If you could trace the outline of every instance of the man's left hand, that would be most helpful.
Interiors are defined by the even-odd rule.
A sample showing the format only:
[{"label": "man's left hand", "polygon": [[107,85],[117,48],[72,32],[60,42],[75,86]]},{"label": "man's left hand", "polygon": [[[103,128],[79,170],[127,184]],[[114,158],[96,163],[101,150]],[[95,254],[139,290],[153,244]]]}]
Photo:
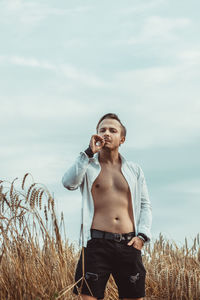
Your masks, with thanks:
[{"label": "man's left hand", "polygon": [[127,245],[134,247],[139,250],[141,250],[144,244],[144,241],[138,237],[133,237],[128,243]]}]

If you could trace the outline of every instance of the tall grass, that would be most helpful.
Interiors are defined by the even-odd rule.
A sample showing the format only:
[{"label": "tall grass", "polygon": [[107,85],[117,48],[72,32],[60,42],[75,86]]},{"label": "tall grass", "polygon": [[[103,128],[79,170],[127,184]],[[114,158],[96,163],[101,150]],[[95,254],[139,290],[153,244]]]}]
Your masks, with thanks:
[{"label": "tall grass", "polygon": [[[59,220],[56,215],[54,206],[55,200],[46,187],[42,184],[34,182],[25,188],[28,176],[32,177],[28,172],[23,178],[20,190],[15,188],[15,182],[17,178],[10,183],[5,181],[0,180],[0,299],[24,300],[35,299],[33,300],[46,299],[77,299],[77,296],[72,294],[72,290],[74,283],[74,273],[81,249],[77,253],[74,244],[70,244],[67,238],[62,236],[61,231],[65,229],[64,219],[62,212]],[[195,238],[192,247],[188,247],[186,237],[183,247],[178,247],[173,241],[173,244],[163,238],[162,233],[152,246],[146,245],[144,248],[143,262],[147,271],[146,282],[146,299],[200,299],[200,250],[199,233]],[[105,300],[113,300],[118,299],[117,287],[111,274],[106,288],[105,295]]]}]

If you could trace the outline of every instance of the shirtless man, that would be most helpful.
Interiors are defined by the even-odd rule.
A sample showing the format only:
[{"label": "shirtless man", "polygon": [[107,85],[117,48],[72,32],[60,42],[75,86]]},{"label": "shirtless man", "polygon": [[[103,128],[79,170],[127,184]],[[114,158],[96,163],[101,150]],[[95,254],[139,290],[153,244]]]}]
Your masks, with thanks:
[{"label": "shirtless man", "polygon": [[[100,120],[97,126],[97,134],[92,135],[89,146],[84,153],[87,157],[81,160],[83,165],[80,168],[80,158],[75,162],[79,164],[80,172],[77,171],[77,164],[73,170],[73,166],[65,174],[62,181],[64,186],[69,189],[74,189],[80,186],[83,194],[84,184],[91,176],[91,186],[87,182],[87,187],[91,194],[87,198],[92,198],[93,204],[93,215],[90,230],[90,236],[87,240],[84,249],[81,254],[77,265],[75,277],[76,282],[83,274],[83,254],[85,258],[84,266],[87,284],[82,282],[81,299],[86,300],[103,299],[105,288],[111,272],[117,285],[120,299],[137,299],[141,300],[145,295],[145,282],[146,270],[142,262],[141,250],[145,242],[150,242],[151,212],[151,205],[148,196],[148,192],[142,170],[137,164],[131,164],[118,152],[120,145],[125,142],[126,130],[116,114],[106,114]],[[87,158],[89,166],[95,162],[94,155],[100,168],[99,172],[92,177],[91,171],[83,160]],[[73,293],[78,294],[77,288],[74,286]],[[140,233],[136,227],[135,223],[139,227]],[[141,230],[147,227],[149,231]],[[143,223],[146,216],[146,224],[141,224]],[[139,183],[139,188],[134,189]],[[134,207],[138,208],[134,212]],[[137,192],[141,189],[140,193]]]}]

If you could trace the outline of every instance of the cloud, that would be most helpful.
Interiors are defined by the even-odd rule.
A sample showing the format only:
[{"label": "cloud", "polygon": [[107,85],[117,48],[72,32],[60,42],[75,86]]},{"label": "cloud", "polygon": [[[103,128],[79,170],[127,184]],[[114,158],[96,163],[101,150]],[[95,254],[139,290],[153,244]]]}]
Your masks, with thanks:
[{"label": "cloud", "polygon": [[[126,105],[121,110],[121,115],[126,119],[128,114],[132,114],[132,122],[130,123],[127,137],[129,138],[131,132],[135,139],[130,139],[129,144],[134,147],[147,147],[163,145],[176,145],[189,142],[199,136],[200,124],[199,120],[200,106],[199,100],[197,96],[198,82],[199,74],[198,65],[194,67],[182,61],[174,65],[144,68],[117,72],[110,86],[111,90],[116,89],[118,94],[118,98],[123,97],[123,101]],[[127,112],[127,104],[129,108],[129,112]]]},{"label": "cloud", "polygon": [[92,87],[101,87],[106,86],[106,82],[104,81],[93,73],[86,70],[82,70],[81,68],[77,68],[74,66],[70,64],[58,64],[50,63],[50,62],[39,59],[29,57],[11,56],[1,56],[0,59],[0,63],[9,63],[15,65],[27,67],[39,68],[54,71],[60,74],[60,72],[66,77],[72,80],[77,81],[82,84]]},{"label": "cloud", "polygon": [[32,1],[19,0],[15,0],[9,1],[5,0],[0,2],[0,6],[1,16],[2,14],[1,22],[8,24],[12,22],[13,23],[21,23],[21,25],[36,25],[45,19],[49,17],[56,16],[74,16],[78,14],[82,14],[87,12],[92,8],[86,5],[80,5],[73,7],[68,8],[62,7],[50,7],[48,2]]},{"label": "cloud", "polygon": [[180,193],[188,197],[188,195],[193,196],[200,197],[200,187],[199,182],[200,184],[200,178],[191,179],[187,178],[187,179],[179,181],[173,182],[175,183],[165,184],[166,185],[162,186],[162,190],[171,193]]},{"label": "cloud", "polygon": [[11,13],[19,13],[23,14],[27,13],[30,16],[40,16],[45,17],[49,15],[59,15],[57,16],[63,15],[81,13],[89,11],[91,7],[90,7],[86,5],[80,5],[73,7],[67,8],[63,7],[59,8],[54,6],[55,7],[50,7],[48,1],[42,1],[44,2],[38,1],[28,1],[28,2],[24,0],[14,0],[10,1],[5,0],[1,1],[2,10],[3,9]]},{"label": "cloud", "polygon": [[[43,123],[46,120],[50,120],[56,118],[58,115],[60,119],[70,117],[75,110],[77,116],[84,114],[87,114],[88,110],[84,103],[79,100],[71,99],[44,99],[41,103],[41,99],[37,99],[34,97],[29,96],[27,102],[25,95],[22,99],[15,102],[13,101],[8,101],[3,103],[1,107],[1,113],[2,117],[1,120],[5,118],[9,118],[13,117],[18,119],[18,126],[22,125],[19,118],[24,118],[24,123],[26,119],[29,120],[29,125],[32,119],[38,122],[40,119]],[[60,105],[56,105],[57,102]]]},{"label": "cloud", "polygon": [[182,63],[189,65],[194,68],[196,69],[197,65],[199,65],[200,63],[200,48],[197,46],[198,47],[185,50],[183,51],[179,53],[178,52],[177,59]]},{"label": "cloud", "polygon": [[[36,69],[41,69],[57,73],[62,80],[61,83],[55,82],[56,95],[52,96],[48,94],[48,100],[43,97],[41,102],[41,96],[28,94],[28,100],[25,101],[26,95],[22,96],[20,100],[11,102],[5,101],[1,108],[2,117],[1,121],[13,117],[24,118],[17,124],[22,124],[26,120],[37,120],[38,127],[45,126],[41,122],[55,120],[57,115],[59,118],[58,124],[62,121],[67,125],[72,118],[73,112],[76,111],[76,115],[83,121],[83,114],[85,117],[101,111],[104,106],[108,110],[113,110],[113,103],[116,111],[118,110],[123,119],[127,120],[128,130],[127,140],[129,147],[140,148],[146,148],[154,146],[167,145],[175,145],[185,143],[197,137],[200,129],[199,117],[200,105],[196,95],[196,90],[195,86],[198,82],[196,74],[198,67],[187,63],[179,59],[175,65],[133,69],[126,71],[120,71],[113,73],[107,81],[93,73],[73,66],[69,64],[57,64],[41,59],[13,56],[1,58],[1,63],[5,62],[15,66],[19,66]],[[90,104],[85,105],[83,100],[84,94],[91,99]],[[62,89],[67,93],[67,97],[63,97],[57,92]],[[92,101],[92,88],[96,92],[94,104]],[[70,96],[69,83],[71,91],[76,92],[76,96]],[[67,83],[67,87],[65,87],[65,78],[68,79]],[[120,103],[120,99],[123,99],[123,107]],[[180,54],[181,58],[185,54]],[[130,138],[133,134],[134,139]],[[131,116],[132,122],[129,121]],[[194,57],[198,57],[196,53]],[[127,106],[129,107],[128,113]]]},{"label": "cloud", "polygon": [[153,8],[158,7],[162,5],[162,6],[164,5],[166,1],[164,0],[152,0],[142,1],[137,0],[137,1],[132,2],[128,8],[126,7],[121,8],[120,10],[120,14],[123,15],[127,15],[136,13],[143,12],[147,10],[148,10],[148,12]]},{"label": "cloud", "polygon": [[47,62],[36,60],[38,59],[33,58],[29,58],[13,56],[13,57],[8,58],[8,61],[13,64],[19,65],[19,66],[36,67],[49,70],[56,70],[56,66],[53,65]]},{"label": "cloud", "polygon": [[142,25],[141,31],[140,31],[138,35],[136,33],[127,40],[128,45],[129,44],[139,44],[153,42],[153,41],[166,42],[169,40],[175,40],[178,38],[177,31],[184,29],[189,26],[191,22],[189,18],[170,18],[158,16],[150,16],[145,19]]}]

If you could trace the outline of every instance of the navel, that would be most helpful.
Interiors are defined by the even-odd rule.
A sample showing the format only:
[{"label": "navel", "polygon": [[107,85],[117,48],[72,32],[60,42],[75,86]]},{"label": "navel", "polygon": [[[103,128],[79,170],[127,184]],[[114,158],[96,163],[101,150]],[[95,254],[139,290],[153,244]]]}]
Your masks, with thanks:
[{"label": "navel", "polygon": [[116,216],[115,220],[119,220],[118,216],[117,218]]},{"label": "navel", "polygon": [[95,186],[96,188],[100,188],[98,187],[101,185],[97,184]]}]

